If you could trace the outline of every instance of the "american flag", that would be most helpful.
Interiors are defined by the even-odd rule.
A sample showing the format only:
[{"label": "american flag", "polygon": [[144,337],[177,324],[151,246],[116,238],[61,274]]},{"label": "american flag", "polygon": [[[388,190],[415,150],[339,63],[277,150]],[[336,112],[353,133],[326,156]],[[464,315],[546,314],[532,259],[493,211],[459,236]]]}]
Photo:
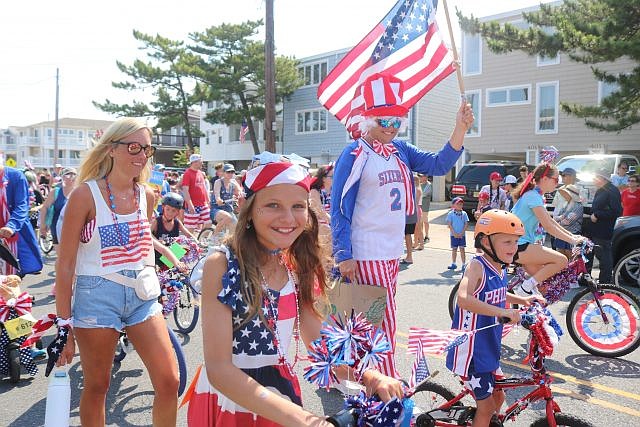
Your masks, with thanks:
[{"label": "american flag", "polygon": [[149,224],[146,218],[142,218],[137,220],[98,227],[101,244],[101,258],[103,267],[137,262],[145,258],[151,249],[152,243],[150,232]]},{"label": "american flag", "polygon": [[411,327],[409,332],[408,345],[408,353],[412,354],[418,351],[421,344],[423,351],[429,354],[442,354],[463,343],[476,331],[466,331],[453,329],[444,331],[425,328],[421,328]]},{"label": "american flag", "polygon": [[246,119],[243,119],[241,126],[239,137],[240,143],[244,143],[246,138],[246,135],[248,131],[248,125]]},{"label": "american flag", "polygon": [[424,354],[422,342],[420,339],[417,344],[416,358],[413,365],[409,385],[412,388],[426,379],[430,374],[429,366],[428,365],[427,360]]},{"label": "american flag", "polygon": [[401,103],[409,109],[438,83],[454,71],[453,56],[441,38],[436,21],[437,0],[400,0],[371,32],[340,61],[320,85],[318,89],[318,98],[321,104],[347,127],[353,137],[358,138],[357,124],[361,119],[360,112],[365,103],[361,94],[361,84],[372,74],[383,72],[393,75],[404,82],[404,95]]}]

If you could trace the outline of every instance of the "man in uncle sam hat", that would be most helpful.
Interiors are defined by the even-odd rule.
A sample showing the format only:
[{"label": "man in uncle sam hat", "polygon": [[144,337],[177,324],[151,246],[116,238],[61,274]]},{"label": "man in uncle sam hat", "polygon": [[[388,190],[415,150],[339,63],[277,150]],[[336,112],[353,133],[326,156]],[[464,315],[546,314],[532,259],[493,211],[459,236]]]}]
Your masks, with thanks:
[{"label": "man in uncle sam hat", "polygon": [[400,258],[403,253],[403,243],[405,216],[412,214],[416,208],[412,172],[435,176],[446,174],[454,165],[462,152],[464,136],[474,120],[472,109],[466,102],[462,103],[456,115],[456,125],[449,139],[437,154],[420,150],[415,146],[396,139],[398,132],[406,130],[408,109],[400,104],[403,97],[403,81],[386,74],[373,74],[366,79],[362,86],[362,94],[364,101],[363,121],[358,124],[363,136],[346,147],[335,164],[332,194],[335,199],[331,207],[331,222],[333,241],[333,253],[342,276],[359,283],[387,287],[387,306],[382,326],[392,346],[392,353],[385,359],[382,371],[385,375],[398,377],[394,360],[395,347],[396,311],[395,297]]}]

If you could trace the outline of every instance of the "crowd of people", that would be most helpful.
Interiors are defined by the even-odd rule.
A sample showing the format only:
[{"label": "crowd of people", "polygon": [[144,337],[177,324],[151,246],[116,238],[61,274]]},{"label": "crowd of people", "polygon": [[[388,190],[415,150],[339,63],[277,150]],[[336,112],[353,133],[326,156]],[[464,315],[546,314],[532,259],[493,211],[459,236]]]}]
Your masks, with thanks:
[{"label": "crowd of people", "polygon": [[[180,269],[186,268],[165,245],[180,234],[195,240],[200,229],[212,226],[220,238],[204,262],[202,292],[203,365],[197,372],[187,414],[190,426],[237,425],[330,425],[322,417],[303,410],[296,370],[300,351],[319,336],[324,314],[318,302],[326,302],[330,267],[342,280],[385,288],[386,304],[381,326],[392,348],[379,367],[359,375],[348,365],[333,369],[337,379],[354,379],[384,400],[404,395],[395,361],[397,304],[395,299],[400,265],[413,263],[413,250],[422,250],[429,241],[429,214],[432,191],[431,177],[447,174],[462,153],[465,134],[475,119],[470,105],[463,101],[456,114],[454,130],[437,153],[426,152],[395,137],[407,127],[407,109],[396,101],[402,99],[403,83],[387,74],[373,74],[363,84],[364,108],[359,126],[362,136],[347,145],[335,163],[319,167],[313,176],[300,158],[266,153],[256,156],[250,167],[239,174],[231,163],[216,164],[210,180],[202,170],[202,156],[191,153],[185,174],[164,173],[161,184],[145,185],[152,171],[164,172],[162,165],[150,166],[154,151],[150,129],[135,119],[117,119],[88,153],[79,169],[56,167],[52,172],[24,173],[7,168],[0,169],[0,177],[17,175],[0,187],[0,236],[9,241],[17,234],[23,274],[41,270],[42,262],[28,214],[35,207],[41,236],[51,231],[57,254],[55,292],[57,315],[66,322],[73,317],[73,330],[56,364],[71,364],[78,346],[83,375],[80,409],[81,425],[103,425],[113,355],[120,332],[124,329],[149,371],[154,389],[153,425],[176,425],[178,373],[157,298],[160,292],[153,267],[162,253]],[[584,240],[583,199],[572,169],[559,170],[551,163],[542,163],[531,171],[524,165],[519,178],[492,173],[488,184],[480,190],[473,244],[479,252],[467,263],[465,248],[469,219],[460,198],[453,199],[448,218],[453,271],[460,257],[463,274],[452,328],[466,329],[472,315],[476,326],[494,323],[497,315],[518,323],[519,311],[507,308],[507,303],[529,304],[540,297],[535,286],[565,267],[572,247]],[[615,218],[639,208],[638,176],[608,175],[601,171],[596,175],[589,236],[598,246],[601,282],[611,278],[610,240]],[[464,378],[480,378],[476,394],[478,425],[487,425],[505,397],[492,389],[499,370],[501,331],[497,328],[490,333],[479,335],[448,355],[447,367]],[[507,296],[505,266],[515,261],[525,266],[530,276],[515,295]],[[561,175],[563,185],[557,190],[553,214],[547,212],[543,195],[556,189]],[[542,244],[546,232],[555,238],[552,249]],[[18,195],[23,199],[19,208],[10,201]],[[35,262],[22,255],[25,249],[31,251]]]}]

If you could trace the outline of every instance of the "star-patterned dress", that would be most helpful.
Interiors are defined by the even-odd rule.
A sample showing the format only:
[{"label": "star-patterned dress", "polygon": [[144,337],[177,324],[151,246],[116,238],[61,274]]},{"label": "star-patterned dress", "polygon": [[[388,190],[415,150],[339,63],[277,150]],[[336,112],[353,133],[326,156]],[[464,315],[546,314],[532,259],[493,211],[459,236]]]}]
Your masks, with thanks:
[{"label": "star-patterned dress", "polygon": [[[237,258],[229,248],[222,246],[217,250],[225,253],[228,261],[228,268],[222,279],[222,289],[217,299],[228,306],[232,312],[233,325],[232,358],[233,364],[262,385],[299,405],[303,404],[291,381],[283,377],[278,368],[278,352],[273,340],[273,334],[265,325],[257,315],[245,323],[248,306],[243,299],[240,287],[241,280]],[[198,370],[185,400],[189,399],[188,416],[188,425],[192,427],[212,426],[229,427],[274,427],[279,425],[249,411],[228,398],[213,387],[208,381],[204,364]],[[291,278],[280,291],[268,290],[273,297],[275,309],[277,313],[277,329],[285,355],[291,342],[296,315],[295,286]]]}]

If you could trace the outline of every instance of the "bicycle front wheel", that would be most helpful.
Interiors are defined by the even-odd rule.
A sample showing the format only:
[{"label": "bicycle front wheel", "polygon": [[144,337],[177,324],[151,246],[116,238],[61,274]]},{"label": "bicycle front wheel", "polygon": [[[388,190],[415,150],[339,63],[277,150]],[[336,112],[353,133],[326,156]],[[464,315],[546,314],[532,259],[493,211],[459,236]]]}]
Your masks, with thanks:
[{"label": "bicycle front wheel", "polygon": [[214,241],[215,231],[214,233],[214,228],[210,227],[206,227],[208,228],[203,228],[198,235],[198,242],[201,246],[206,247],[212,246],[215,242]]},{"label": "bicycle front wheel", "polygon": [[[613,285],[600,285],[598,291],[598,300],[594,293],[587,289],[575,295],[568,307],[566,318],[567,329],[571,337],[579,347],[591,354],[604,357],[618,357],[626,355],[640,346],[640,335],[638,331],[639,322],[640,300],[631,292],[623,288]],[[605,314],[608,321],[603,320]]]},{"label": "bicycle front wheel", "polygon": [[52,237],[50,232],[51,231],[47,232],[46,236],[39,236],[39,240],[38,241],[40,248],[45,255],[49,254],[52,250],[53,248],[53,244]]},{"label": "bicycle front wheel", "polygon": [[457,298],[458,290],[460,285],[460,281],[458,281],[453,287],[450,293],[448,301],[448,306],[450,317],[453,320],[455,309],[457,302]]},{"label": "bicycle front wheel", "polygon": [[180,291],[177,303],[173,311],[173,317],[178,331],[185,334],[188,334],[193,331],[197,323],[199,316],[199,306],[196,304],[189,286],[184,286]]},{"label": "bicycle front wheel", "polygon": [[[573,427],[592,427],[592,424],[586,421],[574,416],[567,414],[558,412],[554,414],[555,422],[558,427],[564,426]],[[546,417],[542,417],[535,421],[530,427],[546,427],[550,426],[549,422]]]},{"label": "bicycle front wheel", "polygon": [[[430,381],[428,381],[419,385],[415,390],[415,394],[411,397],[415,404],[414,411],[414,416],[420,413],[429,412],[442,406],[449,401],[455,398],[455,394],[444,386]],[[458,402],[455,406],[459,406],[462,404]]]}]

